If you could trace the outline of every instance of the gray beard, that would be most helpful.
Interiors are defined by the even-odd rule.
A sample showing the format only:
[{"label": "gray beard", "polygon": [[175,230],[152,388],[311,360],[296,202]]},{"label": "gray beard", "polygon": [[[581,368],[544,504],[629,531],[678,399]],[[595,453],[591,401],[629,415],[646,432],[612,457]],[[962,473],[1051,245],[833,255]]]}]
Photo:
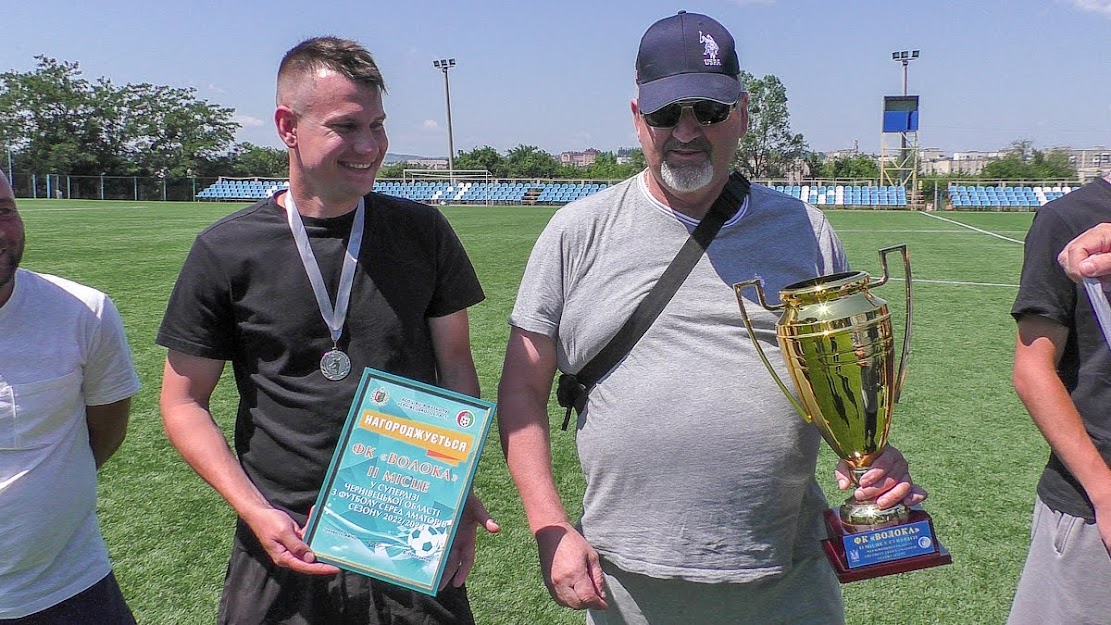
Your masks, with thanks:
[{"label": "gray beard", "polygon": [[707,187],[712,181],[714,172],[712,164],[708,160],[702,165],[683,167],[671,167],[666,160],[661,163],[661,176],[665,184],[674,191],[685,192],[693,192]]}]

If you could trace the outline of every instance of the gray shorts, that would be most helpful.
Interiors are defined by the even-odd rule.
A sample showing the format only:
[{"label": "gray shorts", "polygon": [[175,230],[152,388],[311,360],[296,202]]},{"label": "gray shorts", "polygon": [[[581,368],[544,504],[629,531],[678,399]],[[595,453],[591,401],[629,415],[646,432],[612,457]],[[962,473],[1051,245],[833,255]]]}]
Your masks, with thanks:
[{"label": "gray shorts", "polygon": [[1096,524],[1052,510],[1038,498],[1033,513],[1030,548],[1011,609],[1007,625],[1106,625],[1111,621],[1111,559],[1102,541]]},{"label": "gray shorts", "polygon": [[603,560],[608,610],[603,611],[589,610],[587,625],[733,625],[740,623],[807,625],[842,625],[844,621],[840,587],[831,567],[823,556],[797,561],[784,576],[772,580],[741,584],[717,583],[698,583],[675,579],[658,579],[623,571]]}]

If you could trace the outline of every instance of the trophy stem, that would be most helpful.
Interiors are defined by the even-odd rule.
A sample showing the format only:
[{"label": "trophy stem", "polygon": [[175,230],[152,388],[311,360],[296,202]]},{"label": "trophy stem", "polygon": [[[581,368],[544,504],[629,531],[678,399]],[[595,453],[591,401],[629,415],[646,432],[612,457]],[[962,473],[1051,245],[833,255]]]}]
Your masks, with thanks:
[{"label": "trophy stem", "polygon": [[[839,513],[841,521],[852,532],[870,531],[907,523],[909,519],[909,510],[902,502],[891,508],[880,508],[874,499],[860,501],[851,495],[840,508]],[[868,471],[871,467],[851,467],[851,477],[853,484],[858,486],[863,475]]]},{"label": "trophy stem", "polygon": [[850,478],[854,486],[859,486],[861,482],[862,477],[870,470],[870,466],[852,466],[850,470]]}]

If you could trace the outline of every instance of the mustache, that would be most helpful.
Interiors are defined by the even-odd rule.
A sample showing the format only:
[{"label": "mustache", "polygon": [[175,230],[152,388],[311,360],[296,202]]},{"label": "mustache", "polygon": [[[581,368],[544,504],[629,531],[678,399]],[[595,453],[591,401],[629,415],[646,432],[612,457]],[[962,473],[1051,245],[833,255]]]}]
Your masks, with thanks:
[{"label": "mustache", "polygon": [[682,142],[670,136],[665,143],[663,148],[665,152],[676,150],[693,151],[702,151],[712,155],[712,146],[706,138],[702,137],[698,137],[688,142]]}]

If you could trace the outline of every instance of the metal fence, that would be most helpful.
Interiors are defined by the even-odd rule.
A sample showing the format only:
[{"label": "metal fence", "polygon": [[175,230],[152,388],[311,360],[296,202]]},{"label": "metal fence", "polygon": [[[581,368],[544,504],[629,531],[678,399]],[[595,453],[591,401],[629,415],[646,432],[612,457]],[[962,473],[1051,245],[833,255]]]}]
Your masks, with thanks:
[{"label": "metal fence", "polygon": [[[199,193],[222,178],[214,177],[82,176],[17,172],[12,177],[14,193],[18,198],[88,199],[142,201],[196,201]],[[916,196],[927,208],[952,206],[948,187],[955,185],[970,185],[1006,187],[1010,186],[1075,187],[1080,186],[1080,181],[1012,181],[971,179],[967,180],[932,180],[917,191],[922,195]],[[768,186],[783,185],[808,185],[812,187],[846,185],[876,185],[876,180],[815,180],[759,180]],[[604,182],[612,184],[618,181],[531,179],[491,179],[486,182],[526,182],[540,184],[555,182],[577,184],[589,182]],[[244,178],[248,180],[265,180],[262,178]],[[381,178],[380,183],[390,182]],[[396,180],[403,183],[410,180]]]},{"label": "metal fence", "polygon": [[217,181],[217,177],[176,177],[112,176],[79,176],[52,174],[40,174],[17,172],[12,176],[12,185],[16,198],[124,200],[141,201],[195,201],[197,193]]}]

